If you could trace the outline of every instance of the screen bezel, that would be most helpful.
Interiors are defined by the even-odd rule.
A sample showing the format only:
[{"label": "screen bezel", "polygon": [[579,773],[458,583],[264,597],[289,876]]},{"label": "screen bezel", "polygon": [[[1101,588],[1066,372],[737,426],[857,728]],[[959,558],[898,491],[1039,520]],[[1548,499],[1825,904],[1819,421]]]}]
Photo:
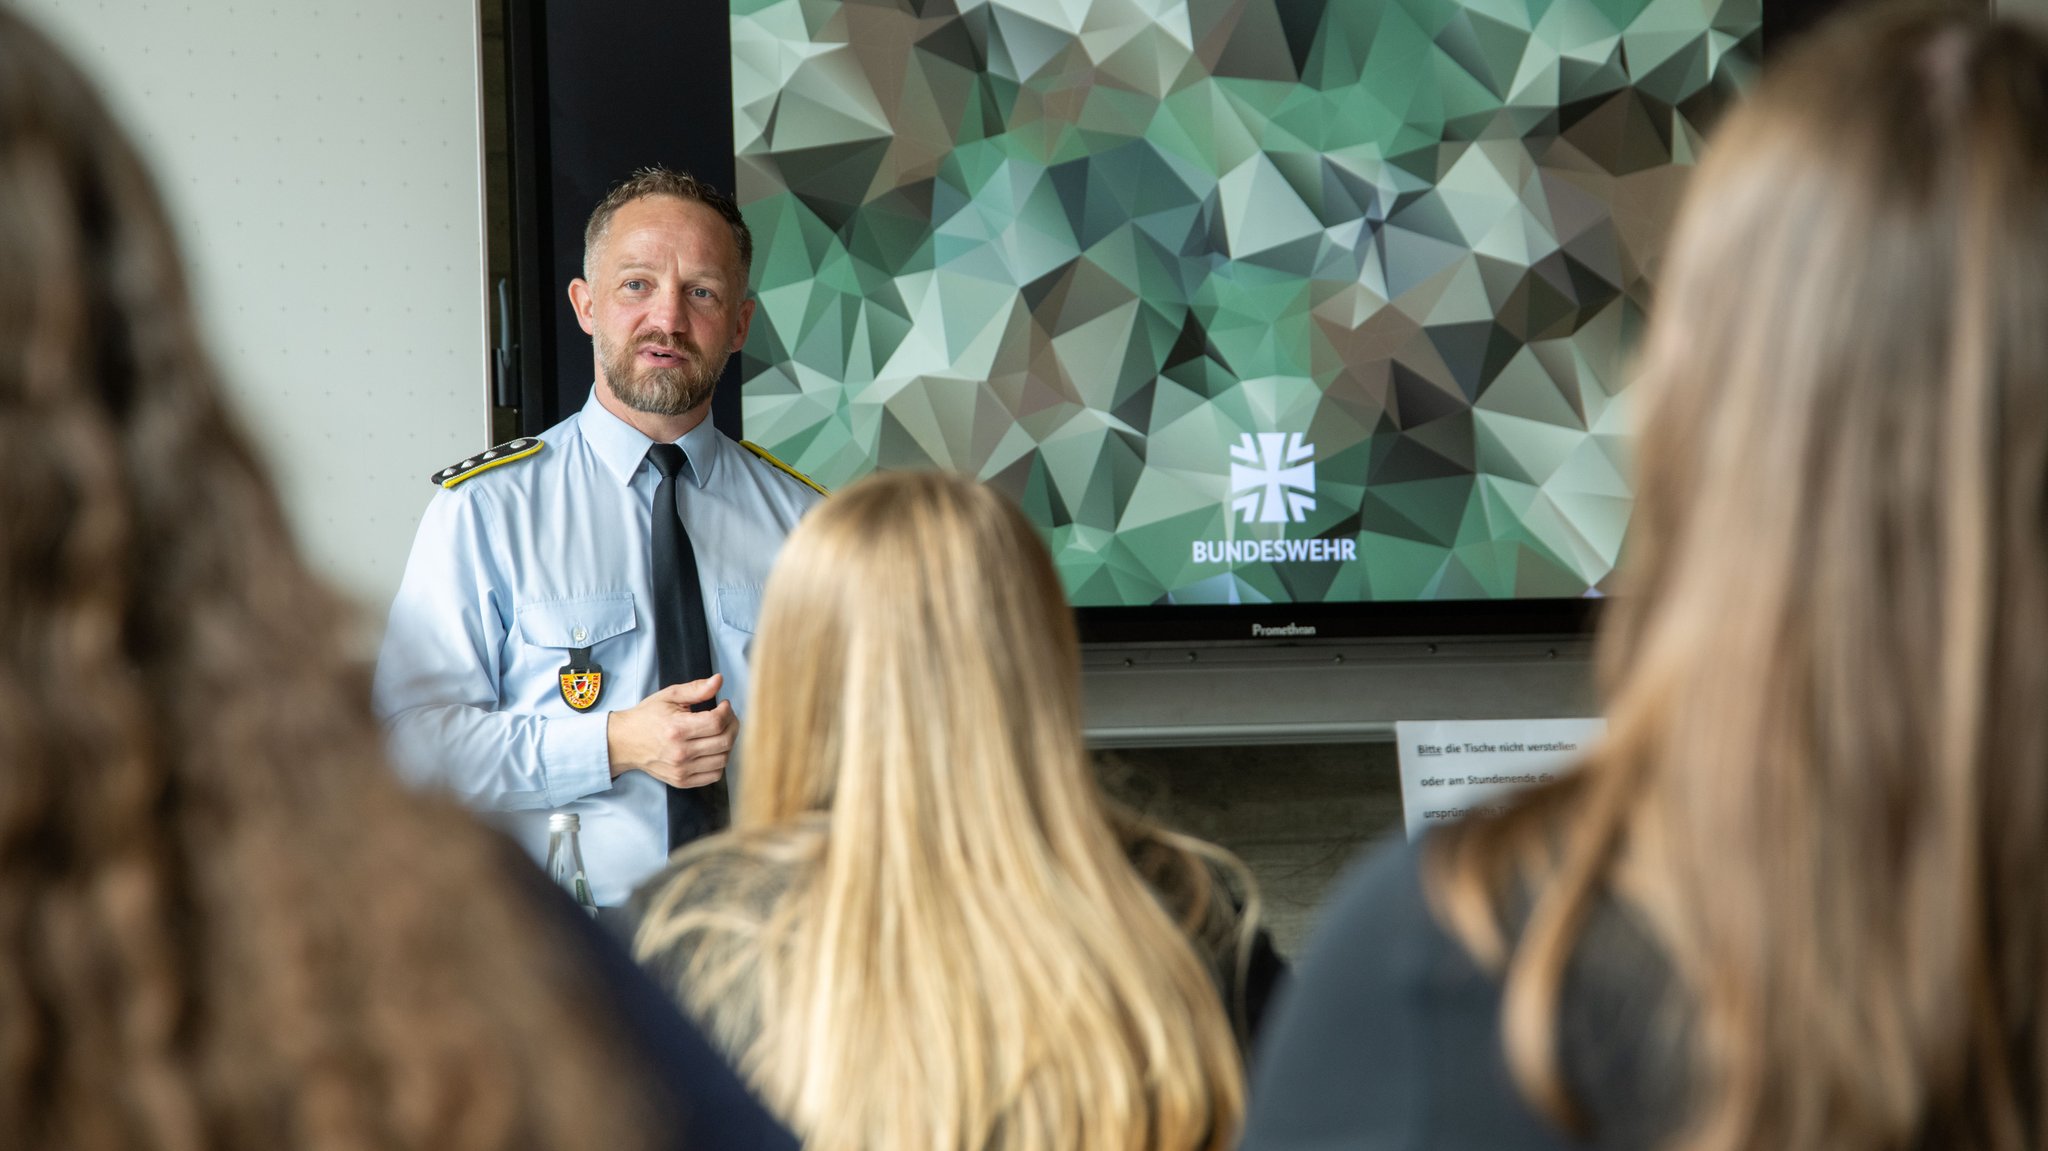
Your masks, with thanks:
[{"label": "screen bezel", "polygon": [[[562,290],[579,269],[582,223],[604,188],[635,168],[657,163],[692,171],[727,189],[735,182],[729,19],[704,20],[665,0],[617,0],[602,6],[546,0],[507,0],[508,128],[512,174],[518,350],[515,360],[521,434],[535,435],[581,405],[590,387],[586,342]],[[1174,604],[1075,607],[1083,642],[1092,645],[1164,642],[1286,644],[1328,639],[1568,635],[1589,633],[1600,615],[1599,597],[1321,602],[1216,605]],[[1770,0],[1763,4],[1763,40],[1777,46],[1851,0]],[[735,439],[743,437],[738,361],[729,365],[714,402],[713,421]],[[715,109],[702,117],[645,114],[645,90],[624,80],[657,76],[671,107]],[[1254,628],[1283,630],[1280,635],[1255,635]]]},{"label": "screen bezel", "polygon": [[[1285,645],[1333,639],[1579,635],[1594,631],[1603,601],[1597,597],[1544,599],[1397,601],[1252,605],[1157,605],[1141,607],[1084,606],[1075,609],[1083,644],[1111,645],[1168,642]],[[1280,633],[1259,635],[1254,628]]]}]

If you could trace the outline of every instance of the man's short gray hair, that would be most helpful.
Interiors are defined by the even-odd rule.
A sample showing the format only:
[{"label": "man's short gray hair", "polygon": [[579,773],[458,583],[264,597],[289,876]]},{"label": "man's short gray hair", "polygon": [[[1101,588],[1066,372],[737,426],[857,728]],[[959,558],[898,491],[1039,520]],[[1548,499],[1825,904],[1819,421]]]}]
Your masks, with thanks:
[{"label": "man's short gray hair", "polygon": [[750,273],[753,248],[751,233],[735,201],[716,187],[690,174],[656,166],[641,169],[612,189],[594,209],[586,226],[583,265],[584,278],[590,278],[592,255],[606,239],[612,218],[626,203],[652,196],[668,196],[705,205],[717,212],[732,228],[743,274]]}]

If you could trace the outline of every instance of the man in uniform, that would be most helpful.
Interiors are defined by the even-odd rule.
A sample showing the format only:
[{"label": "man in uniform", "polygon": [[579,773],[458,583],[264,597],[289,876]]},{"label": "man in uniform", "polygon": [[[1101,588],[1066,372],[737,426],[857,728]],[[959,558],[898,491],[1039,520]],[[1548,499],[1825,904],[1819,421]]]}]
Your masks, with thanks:
[{"label": "man in uniform", "polygon": [[584,275],[569,285],[570,302],[594,346],[595,384],[585,407],[538,437],[513,441],[444,469],[416,536],[378,661],[373,704],[391,731],[394,757],[408,778],[445,787],[498,822],[539,860],[546,850],[550,813],[576,813],[590,887],[599,905],[617,905],[683,841],[723,824],[725,774],[739,727],[732,701],[746,699],[748,651],[762,588],[781,541],[822,492],[769,457],[722,435],[707,418],[714,385],[730,354],[743,345],[755,304],[747,295],[752,237],[732,200],[688,175],[653,168],[633,176],[596,207],[586,230]]}]

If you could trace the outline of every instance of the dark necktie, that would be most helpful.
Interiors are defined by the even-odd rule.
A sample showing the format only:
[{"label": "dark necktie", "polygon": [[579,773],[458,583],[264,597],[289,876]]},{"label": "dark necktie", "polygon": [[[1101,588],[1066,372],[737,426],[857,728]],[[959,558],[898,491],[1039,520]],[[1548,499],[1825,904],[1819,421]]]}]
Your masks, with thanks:
[{"label": "dark necktie", "polygon": [[[648,457],[661,476],[652,507],[652,588],[659,688],[702,679],[714,673],[703,594],[691,541],[679,518],[678,478],[685,465],[684,451],[674,444],[658,443],[649,448]],[[668,788],[669,843],[671,849],[729,824],[729,794],[723,778],[702,788]],[[714,699],[695,705],[692,710],[705,711],[716,707]]]}]

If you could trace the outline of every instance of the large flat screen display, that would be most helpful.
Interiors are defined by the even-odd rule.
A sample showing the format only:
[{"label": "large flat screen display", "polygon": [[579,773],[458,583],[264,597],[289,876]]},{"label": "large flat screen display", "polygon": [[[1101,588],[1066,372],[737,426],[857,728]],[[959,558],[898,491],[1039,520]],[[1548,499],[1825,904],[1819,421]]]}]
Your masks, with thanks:
[{"label": "large flat screen display", "polygon": [[1706,129],[1755,74],[1762,37],[1760,0],[848,0],[732,0],[730,50],[736,191],[756,236],[756,316],[740,369],[744,434],[829,486],[884,468],[941,466],[1005,489],[1043,529],[1083,620],[1210,619],[1215,637],[1345,632],[1309,620],[1402,618],[1390,605],[1477,611],[1506,602],[1568,604],[1605,593],[1630,522],[1628,375],[1664,237]]}]

